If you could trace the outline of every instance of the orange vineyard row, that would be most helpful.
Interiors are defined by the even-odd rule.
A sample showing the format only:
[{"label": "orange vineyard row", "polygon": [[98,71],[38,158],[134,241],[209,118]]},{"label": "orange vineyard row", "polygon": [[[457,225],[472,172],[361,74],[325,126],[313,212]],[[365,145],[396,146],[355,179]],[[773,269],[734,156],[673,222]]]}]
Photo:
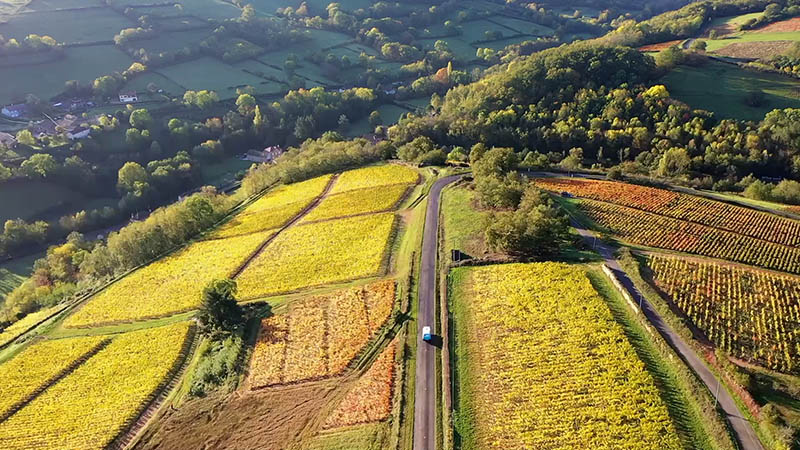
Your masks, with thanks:
[{"label": "orange vineyard row", "polygon": [[709,340],[735,357],[755,362],[770,368],[787,372],[797,371],[800,361],[800,329],[797,325],[800,321],[800,279],[776,275],[760,271],[727,266],[713,263],[687,261],[679,258],[657,256],[648,259],[654,282]]},{"label": "orange vineyard row", "polygon": [[800,247],[800,222],[758,211],[700,197],[654,188],[618,182],[580,179],[544,178],[535,180],[535,184],[544,189],[559,192],[567,192],[578,197],[608,202],[641,210],[660,215],[683,220],[727,231],[784,245]]},{"label": "orange vineyard row", "polygon": [[387,419],[391,411],[391,402],[393,389],[396,347],[396,341],[392,341],[369,369],[357,382],[325,422],[324,428],[329,429],[365,423],[376,422]]},{"label": "orange vineyard row", "polygon": [[751,265],[800,274],[800,249],[749,237],[697,224],[661,216],[622,206],[588,200],[583,200],[580,208],[592,219],[624,240],[637,244],[665,249],[697,254],[714,258],[725,259]]}]

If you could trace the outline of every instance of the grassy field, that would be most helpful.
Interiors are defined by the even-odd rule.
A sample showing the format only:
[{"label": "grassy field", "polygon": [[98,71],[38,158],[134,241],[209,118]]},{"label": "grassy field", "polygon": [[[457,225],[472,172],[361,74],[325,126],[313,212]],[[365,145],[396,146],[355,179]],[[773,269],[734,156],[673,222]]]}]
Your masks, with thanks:
[{"label": "grassy field", "polygon": [[475,209],[474,205],[476,193],[464,187],[453,187],[443,190],[442,207],[444,234],[444,251],[448,256],[451,249],[457,249],[473,257],[479,257],[486,253],[487,249],[482,235],[483,229],[482,225],[486,214]]},{"label": "grassy field", "polygon": [[27,220],[33,219],[54,210],[67,211],[82,206],[89,200],[79,193],[54,184],[42,181],[35,181],[21,180],[4,184],[0,192],[0,224],[7,220],[21,218]]},{"label": "grassy field", "polygon": [[23,282],[26,278],[30,276],[33,270],[33,264],[35,260],[43,256],[40,252],[26,257],[18,258],[8,262],[0,264],[0,304],[1,306],[6,295]]},{"label": "grassy field", "polygon": [[740,25],[751,19],[757,19],[763,15],[762,11],[754,13],[746,14],[736,16],[722,17],[712,20],[707,27],[709,30],[714,29],[724,33],[729,32],[736,31]]},{"label": "grassy field", "polygon": [[237,95],[236,88],[249,85],[257,88],[264,80],[213,58],[209,57],[203,57],[198,59],[159,69],[157,72],[185,88],[192,90],[198,90],[207,89],[216,91],[221,99],[232,98]]},{"label": "grassy field", "polygon": [[30,34],[48,35],[60,42],[69,43],[81,43],[111,40],[121,29],[132,27],[136,24],[124,16],[108,8],[99,8],[76,11],[50,11],[20,14],[7,23],[0,25],[0,33],[7,38],[15,38],[20,40]]},{"label": "grassy field", "polygon": [[747,31],[745,32],[740,32],[730,35],[725,36],[719,39],[704,39],[707,44],[707,51],[712,52],[734,43],[760,42],[781,41],[800,41],[800,32],[759,32]]},{"label": "grassy field", "polygon": [[132,62],[131,58],[123,52],[110,45],[98,46],[69,48],[65,50],[65,58],[44,64],[37,65],[0,68],[0,80],[14,80],[10,83],[0,83],[0,104],[6,104],[18,99],[24,99],[25,94],[34,93],[40,98],[47,99],[63,91],[65,81],[78,80],[85,83],[93,80],[100,75],[127,69]]},{"label": "grassy field", "polygon": [[[767,112],[776,109],[800,107],[800,82],[780,75],[745,70],[732,65],[710,61],[705,65],[698,67],[679,66],[672,70],[661,80],[667,87],[673,97],[685,102],[694,108],[710,110],[722,118],[733,118],[747,120],[761,120]],[[750,107],[743,102],[748,91],[759,90],[765,93],[765,105],[758,107]]]},{"label": "grassy field", "polygon": [[91,6],[103,6],[103,3],[99,0],[31,0],[23,10],[22,8],[22,12],[35,11],[50,11],[58,9],[71,8],[75,8]]},{"label": "grassy field", "polygon": [[197,46],[203,40],[207,38],[212,34],[212,30],[190,30],[192,31],[170,32],[163,33],[152,39],[131,42],[130,46],[134,48],[142,48],[153,53],[177,51],[186,47]]}]

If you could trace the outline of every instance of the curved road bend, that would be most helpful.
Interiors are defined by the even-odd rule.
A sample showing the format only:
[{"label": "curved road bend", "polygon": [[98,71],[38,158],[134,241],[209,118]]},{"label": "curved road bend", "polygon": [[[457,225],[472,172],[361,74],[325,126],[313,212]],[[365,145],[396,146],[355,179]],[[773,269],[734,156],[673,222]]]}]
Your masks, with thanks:
[{"label": "curved road bend", "polygon": [[587,243],[594,246],[596,251],[600,254],[606,264],[615,274],[623,286],[631,295],[635,302],[640,303],[642,311],[647,319],[666,341],[698,376],[713,395],[718,392],[717,397],[720,407],[729,423],[738,442],[743,450],[764,450],[750,423],[744,417],[731,396],[725,388],[718,388],[718,381],[714,375],[688,344],[676,333],[664,321],[635,287],[633,283],[618,263],[614,256],[614,248],[604,244],[596,238],[594,234],[573,220],[572,224]]},{"label": "curved road bend", "polygon": [[435,348],[422,340],[422,327],[434,325],[436,294],[436,264],[438,249],[439,216],[441,192],[445,186],[458,180],[462,175],[454,175],[437,180],[429,191],[422,246],[422,261],[418,289],[419,305],[417,319],[417,346],[414,417],[414,450],[436,450],[436,395]]}]

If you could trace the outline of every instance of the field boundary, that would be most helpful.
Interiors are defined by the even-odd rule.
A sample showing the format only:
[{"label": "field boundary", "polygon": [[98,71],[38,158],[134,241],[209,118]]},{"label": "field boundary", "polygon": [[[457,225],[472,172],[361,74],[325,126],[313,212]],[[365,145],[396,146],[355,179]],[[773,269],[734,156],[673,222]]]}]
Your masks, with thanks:
[{"label": "field boundary", "polygon": [[0,415],[0,423],[4,422],[37,398],[45,391],[73,372],[92,357],[109,345],[113,339],[107,338],[101,341],[88,351],[72,362],[66,367],[51,377],[39,386],[25,398],[14,404],[4,413]]},{"label": "field boundary", "polygon": [[322,193],[315,198],[301,211],[276,231],[273,235],[263,242],[245,262],[231,275],[231,279],[237,279],[249,266],[266,248],[273,241],[287,229],[298,222],[321,202],[329,193],[339,176],[338,172],[332,176]]},{"label": "field boundary", "polygon": [[182,345],[181,352],[167,375],[152,394],[150,400],[145,403],[132,421],[124,427],[120,433],[105,447],[109,450],[121,450],[127,448],[140,437],[158,411],[172,393],[179,385],[197,347],[199,340],[199,333],[195,325],[191,325],[187,335]]}]

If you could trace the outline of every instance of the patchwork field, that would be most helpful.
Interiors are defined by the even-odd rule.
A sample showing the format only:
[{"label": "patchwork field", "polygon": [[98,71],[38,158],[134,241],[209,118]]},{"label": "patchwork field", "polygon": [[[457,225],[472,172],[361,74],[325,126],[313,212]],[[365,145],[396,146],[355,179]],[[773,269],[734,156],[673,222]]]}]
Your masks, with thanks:
[{"label": "patchwork field", "polygon": [[[103,449],[128,428],[174,373],[185,357],[186,343],[191,336],[191,327],[187,322],[173,325],[133,332],[113,337],[108,345],[36,397],[20,410],[0,424],[0,447],[7,449],[62,449],[66,448]],[[50,357],[58,357],[54,351]]]},{"label": "patchwork field", "polygon": [[65,327],[83,327],[125,322],[165,316],[194,309],[199,304],[202,290],[209,281],[229,277],[273,234],[272,230],[230,238],[196,242],[176,253],[137,270],[97,294],[64,322]]},{"label": "patchwork field", "polygon": [[689,261],[674,257],[652,256],[647,259],[647,265],[652,274],[653,282],[691,321],[712,342],[733,356],[784,372],[797,372],[800,359],[800,330],[796,325],[800,319],[800,279],[772,274],[767,272],[723,265],[714,263]]},{"label": "patchwork field", "polygon": [[621,448],[654,449],[677,449],[682,447],[666,406],[652,378],[604,301],[598,294],[581,268],[557,263],[536,263],[457,268],[451,273],[454,300],[463,311],[462,322],[455,325],[464,329],[458,363],[468,379],[459,378],[457,427],[464,445],[474,448],[520,449],[525,448],[604,448],[612,442]]},{"label": "patchwork field", "polygon": [[393,308],[395,297],[395,283],[391,279],[376,283],[291,303],[288,313],[273,316],[263,320],[251,362],[249,384],[251,388],[257,388],[336,376],[344,370],[388,319]]},{"label": "patchwork field", "polygon": [[242,71],[211,57],[203,57],[198,59],[161,68],[156,72],[168,78],[186,89],[193,90],[201,90],[206,89],[216,91],[221,99],[236,97],[236,87],[252,86],[257,89],[263,80],[260,78]]}]

